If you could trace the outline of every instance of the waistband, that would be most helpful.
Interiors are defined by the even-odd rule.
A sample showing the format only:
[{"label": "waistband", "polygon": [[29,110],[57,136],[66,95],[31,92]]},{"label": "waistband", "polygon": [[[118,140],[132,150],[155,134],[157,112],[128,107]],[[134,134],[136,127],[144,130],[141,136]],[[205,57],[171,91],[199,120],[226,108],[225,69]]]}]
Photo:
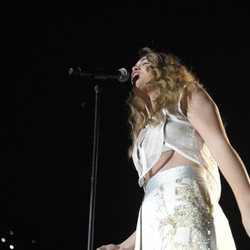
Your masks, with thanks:
[{"label": "waistband", "polygon": [[180,165],[182,166],[178,166],[162,171],[158,172],[157,174],[150,178],[146,185],[144,187],[145,195],[148,195],[151,191],[160,186],[164,184],[171,184],[171,183],[176,181],[176,179],[187,178],[188,178],[204,182],[206,180],[205,175],[205,171],[202,166],[198,168],[187,165]]}]

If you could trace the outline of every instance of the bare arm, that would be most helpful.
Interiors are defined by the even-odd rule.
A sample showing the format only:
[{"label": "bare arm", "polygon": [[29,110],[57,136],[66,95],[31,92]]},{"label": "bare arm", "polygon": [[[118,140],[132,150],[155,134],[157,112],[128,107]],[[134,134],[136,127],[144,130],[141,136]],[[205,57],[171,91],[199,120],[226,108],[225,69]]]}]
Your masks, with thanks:
[{"label": "bare arm", "polygon": [[124,249],[133,250],[135,247],[135,242],[136,234],[136,230],[133,234],[120,244],[118,245],[123,248],[122,249],[126,250]]},{"label": "bare arm", "polygon": [[249,176],[243,162],[242,161],[238,154],[230,143],[223,125],[219,111],[216,104],[206,92],[202,90],[194,92],[190,101],[187,114],[190,121],[201,136],[209,149],[213,157],[217,163],[223,175],[229,184],[235,196],[242,218],[243,224],[249,237],[250,235],[250,185]]},{"label": "bare arm", "polygon": [[120,244],[118,245],[112,244],[104,245],[96,249],[99,250],[134,250],[135,246],[135,236],[136,232],[135,232],[131,235],[124,241]]}]

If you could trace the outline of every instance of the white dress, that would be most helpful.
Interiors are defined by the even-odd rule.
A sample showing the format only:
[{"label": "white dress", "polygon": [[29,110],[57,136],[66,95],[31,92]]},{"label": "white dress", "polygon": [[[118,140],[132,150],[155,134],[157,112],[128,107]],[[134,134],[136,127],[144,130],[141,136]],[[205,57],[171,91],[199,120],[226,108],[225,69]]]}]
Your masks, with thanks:
[{"label": "white dress", "polygon": [[[221,191],[220,177],[218,167],[209,152],[204,142],[177,105],[171,113],[165,109],[163,111],[166,116],[166,120],[156,126],[149,125],[141,131],[136,141],[132,156],[135,167],[138,172],[139,178],[138,182],[139,186],[144,188],[145,194],[139,213],[136,232],[136,241],[135,250],[227,250],[236,250],[235,244],[228,221],[218,202],[219,202]],[[200,168],[196,168],[189,166],[181,166],[175,167],[159,172],[148,181],[146,186],[144,182],[144,177],[156,162],[159,158],[162,152],[171,148],[194,162],[199,164]]]}]

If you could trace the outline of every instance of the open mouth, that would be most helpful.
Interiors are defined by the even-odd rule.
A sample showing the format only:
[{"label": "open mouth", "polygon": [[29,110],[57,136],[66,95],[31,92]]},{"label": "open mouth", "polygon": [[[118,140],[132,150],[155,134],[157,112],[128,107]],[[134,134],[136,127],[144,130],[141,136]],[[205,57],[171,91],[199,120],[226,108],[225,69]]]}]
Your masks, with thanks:
[{"label": "open mouth", "polygon": [[134,76],[131,81],[133,85],[134,83],[135,85],[135,82],[139,79],[139,75],[138,74]]}]

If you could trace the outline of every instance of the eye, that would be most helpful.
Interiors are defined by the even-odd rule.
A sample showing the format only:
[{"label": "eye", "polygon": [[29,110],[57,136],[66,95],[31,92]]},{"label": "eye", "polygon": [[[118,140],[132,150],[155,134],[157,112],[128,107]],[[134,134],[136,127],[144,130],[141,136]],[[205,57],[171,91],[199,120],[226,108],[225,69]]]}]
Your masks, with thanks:
[{"label": "eye", "polygon": [[147,61],[143,62],[142,62],[141,66],[148,65],[150,63]]}]

